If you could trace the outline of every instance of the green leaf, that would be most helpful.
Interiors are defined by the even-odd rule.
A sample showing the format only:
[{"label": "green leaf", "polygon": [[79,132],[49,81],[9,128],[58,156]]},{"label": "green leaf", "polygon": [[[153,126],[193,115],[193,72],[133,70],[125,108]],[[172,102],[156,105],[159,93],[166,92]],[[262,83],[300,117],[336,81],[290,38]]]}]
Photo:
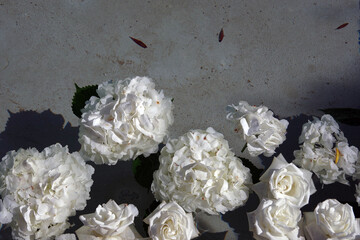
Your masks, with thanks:
[{"label": "green leaf", "polygon": [[242,157],[238,157],[242,160],[242,162],[245,167],[249,168],[252,175],[252,179],[254,184],[259,182],[259,179],[263,171],[262,169],[258,169],[255,165],[252,164],[250,160]]},{"label": "green leaf", "polygon": [[140,185],[150,190],[153,179],[153,172],[159,168],[159,159],[160,151],[156,152],[158,153],[152,154],[148,157],[140,156],[136,158],[133,162],[132,166],[132,170],[136,180]]},{"label": "green leaf", "polygon": [[360,126],[360,109],[346,108],[329,108],[327,109],[319,109],[322,111],[327,114],[330,114],[336,121],[349,125],[356,126]]},{"label": "green leaf", "polygon": [[72,100],[72,110],[75,115],[80,118],[81,118],[82,113],[81,111],[85,106],[86,101],[90,99],[91,96],[97,96],[98,98],[98,95],[96,91],[98,87],[97,85],[91,85],[83,87],[80,88],[77,84],[75,84],[76,90]]}]

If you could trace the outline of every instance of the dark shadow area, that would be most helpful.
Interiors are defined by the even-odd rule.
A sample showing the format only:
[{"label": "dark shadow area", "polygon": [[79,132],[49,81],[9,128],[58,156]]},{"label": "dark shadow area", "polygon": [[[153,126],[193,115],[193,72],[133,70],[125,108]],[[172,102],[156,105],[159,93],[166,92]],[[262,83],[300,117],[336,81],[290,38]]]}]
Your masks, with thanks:
[{"label": "dark shadow area", "polygon": [[70,152],[78,151],[80,149],[80,145],[78,142],[78,127],[72,127],[70,123],[65,123],[63,116],[59,114],[55,114],[49,110],[40,113],[33,111],[23,111],[16,113],[9,112],[10,116],[8,120],[4,131],[0,135],[0,154],[1,158],[9,151],[21,148],[27,149],[25,148],[35,147],[38,151],[42,151],[44,148],[56,143],[59,143],[63,146],[68,146]]}]

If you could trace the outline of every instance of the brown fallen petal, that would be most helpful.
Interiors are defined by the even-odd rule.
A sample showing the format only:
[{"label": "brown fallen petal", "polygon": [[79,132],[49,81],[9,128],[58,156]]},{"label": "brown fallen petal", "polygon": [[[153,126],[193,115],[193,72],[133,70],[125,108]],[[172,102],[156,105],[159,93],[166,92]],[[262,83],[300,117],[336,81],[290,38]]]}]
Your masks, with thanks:
[{"label": "brown fallen petal", "polygon": [[140,40],[136,39],[137,38],[130,37],[135,43],[143,48],[147,48],[147,45]]},{"label": "brown fallen petal", "polygon": [[341,29],[347,26],[349,23],[345,23],[341,25],[336,28],[336,30]]},{"label": "brown fallen petal", "polygon": [[222,27],[221,30],[219,34],[219,38],[218,39],[220,43],[222,41],[224,37],[224,32]]}]

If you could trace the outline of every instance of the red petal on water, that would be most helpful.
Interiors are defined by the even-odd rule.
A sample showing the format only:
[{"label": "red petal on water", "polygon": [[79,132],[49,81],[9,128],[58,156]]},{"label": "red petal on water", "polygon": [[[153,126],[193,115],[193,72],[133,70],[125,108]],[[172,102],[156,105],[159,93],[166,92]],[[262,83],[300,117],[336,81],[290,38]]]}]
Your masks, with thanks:
[{"label": "red petal on water", "polygon": [[224,37],[224,32],[222,27],[221,30],[219,34],[219,38],[218,39],[220,43],[222,41]]},{"label": "red petal on water", "polygon": [[142,41],[132,37],[130,37],[135,43],[143,48],[147,48],[147,45],[143,42]]},{"label": "red petal on water", "polygon": [[349,23],[345,23],[341,25],[336,28],[336,30],[341,29],[347,26]]}]

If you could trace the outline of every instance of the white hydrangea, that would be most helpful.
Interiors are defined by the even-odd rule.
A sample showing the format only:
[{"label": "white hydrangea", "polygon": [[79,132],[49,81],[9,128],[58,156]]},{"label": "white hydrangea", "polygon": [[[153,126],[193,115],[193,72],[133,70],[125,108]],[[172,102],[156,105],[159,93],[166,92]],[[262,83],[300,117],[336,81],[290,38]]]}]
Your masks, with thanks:
[{"label": "white hydrangea", "polygon": [[146,156],[157,151],[159,145],[167,134],[168,127],[173,123],[172,104],[171,99],[164,96],[163,92],[156,91],[154,82],[150,78],[144,77],[136,77],[132,79],[129,79],[105,82],[99,85],[97,91],[99,97],[92,96],[82,111],[82,117],[80,122],[79,141],[82,145],[81,150],[81,154],[98,164],[105,164],[112,165],[116,164],[119,159],[124,160],[128,160],[133,159],[142,154]]},{"label": "white hydrangea", "polygon": [[94,213],[83,215],[80,216],[80,220],[83,222],[84,226],[76,230],[76,234],[80,240],[104,240],[109,239],[116,240],[120,240],[124,239],[129,240],[133,240],[137,239],[141,237],[134,227],[134,218],[139,214],[138,210],[134,205],[130,204],[123,204],[119,205],[114,201],[110,199],[106,204],[99,205]]},{"label": "white hydrangea", "polygon": [[209,128],[205,131],[201,130],[193,130],[177,139],[171,139],[161,151],[160,159],[160,166],[158,170],[154,172],[154,179],[151,188],[157,200],[168,201],[175,201],[188,212],[194,212],[197,208],[211,214],[225,213],[245,204],[249,195],[249,187],[252,183],[250,170],[243,165],[240,159],[238,159],[230,149],[228,143],[224,138],[222,134],[217,132],[213,128]]},{"label": "white hydrangea", "polygon": [[76,210],[82,210],[86,207],[86,202],[90,197],[90,189],[93,183],[91,177],[94,172],[93,166],[87,165],[79,153],[75,152],[70,154],[67,147],[63,147],[59,144],[55,144],[39,152],[34,148],[26,149],[21,149],[7,153],[0,164],[0,193],[3,199],[0,209],[1,211],[0,223],[9,223],[12,228],[12,234],[14,239],[41,239],[46,237],[57,236],[63,233],[70,225],[67,218],[76,214]]},{"label": "white hydrangea", "polygon": [[273,116],[273,112],[264,106],[251,106],[245,101],[240,101],[238,106],[232,105],[228,106],[228,110],[227,119],[235,122],[236,126],[235,131],[240,133],[247,144],[248,151],[251,156],[256,156],[263,154],[268,157],[272,156],[275,152],[276,148],[286,140],[286,130],[289,123],[286,119],[279,120]]},{"label": "white hydrangea", "polygon": [[314,172],[320,179],[323,184],[330,184],[337,181],[344,184],[349,184],[346,179],[346,175],[352,175],[356,174],[356,165],[355,165],[359,158],[359,152],[357,148],[353,146],[349,146],[345,137],[342,131],[340,131],[339,126],[333,118],[329,115],[323,115],[321,119],[315,118],[303,125],[301,136],[299,138],[299,143],[302,143],[300,150],[293,151],[295,158],[294,163],[301,167]]},{"label": "white hydrangea", "polygon": [[356,191],[355,195],[356,201],[360,207],[360,183],[356,184],[358,185],[354,185],[356,186]]}]

